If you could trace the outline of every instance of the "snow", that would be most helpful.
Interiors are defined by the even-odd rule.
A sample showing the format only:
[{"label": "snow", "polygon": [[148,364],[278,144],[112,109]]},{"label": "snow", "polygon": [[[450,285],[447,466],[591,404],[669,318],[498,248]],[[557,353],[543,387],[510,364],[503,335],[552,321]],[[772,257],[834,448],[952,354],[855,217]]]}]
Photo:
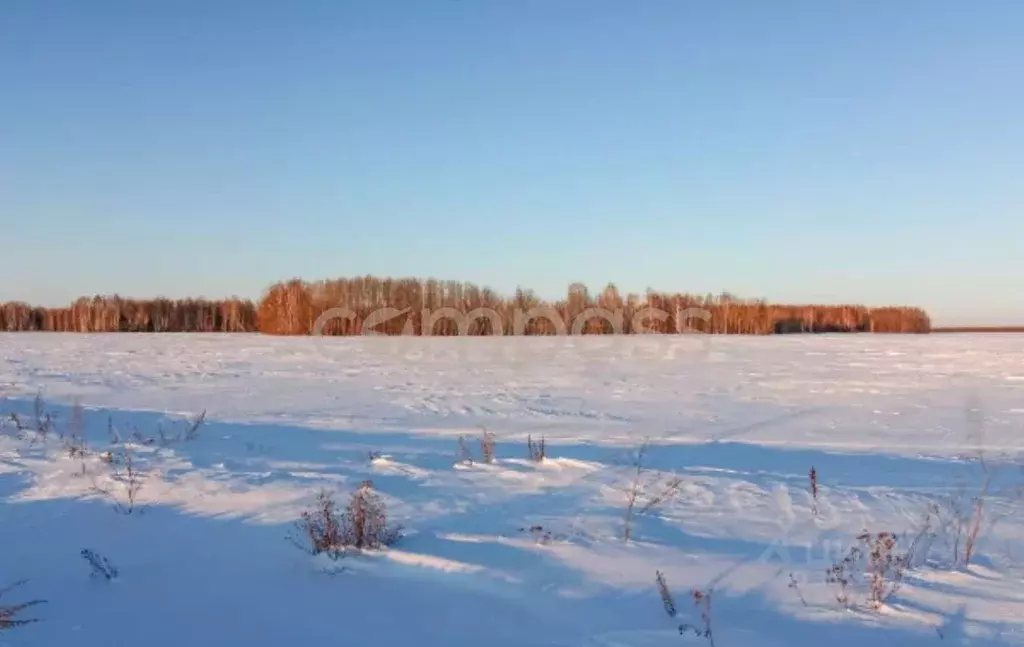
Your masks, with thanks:
[{"label": "snow", "polygon": [[[23,578],[29,581],[0,597],[0,607],[36,598],[48,601],[24,612],[41,622],[0,632],[0,645],[50,646],[283,644],[640,646],[708,644],[707,638],[678,632],[679,623],[702,624],[689,590],[713,591],[713,640],[718,647],[831,644],[1024,644],[1024,472],[1022,465],[1024,344],[1014,334],[905,336],[449,338],[275,338],[252,335],[17,334],[0,335],[0,580],[0,589]],[[840,607],[824,575],[862,531],[901,533],[901,545],[923,529],[932,504],[971,500],[987,473],[991,478],[980,544],[970,565],[955,567],[950,529],[934,530],[899,589],[880,609]],[[342,557],[309,556],[287,540],[293,523],[324,487],[336,490],[340,501],[364,479],[370,479],[407,535],[393,548]],[[110,447],[109,425],[122,435],[173,433],[205,409],[198,439],[165,446],[131,443],[142,485],[132,515],[112,509],[124,487],[99,455]],[[71,458],[59,434],[17,433],[9,413],[29,422],[39,393],[59,430],[66,429],[75,401],[83,405],[90,456]],[[92,577],[80,551],[88,548],[108,558],[120,572],[115,580]],[[680,614],[674,620],[665,613],[655,585],[655,572],[664,572]],[[642,484],[630,541],[623,540],[628,490]],[[497,461],[483,463],[478,442],[485,430],[495,435]],[[526,437],[546,442],[547,459],[536,463],[527,456]],[[645,469],[638,476],[633,459],[646,438]],[[642,503],[665,491],[666,501],[641,512]],[[818,474],[818,501],[811,496],[808,470]],[[472,463],[460,460],[459,436],[473,454]]]}]

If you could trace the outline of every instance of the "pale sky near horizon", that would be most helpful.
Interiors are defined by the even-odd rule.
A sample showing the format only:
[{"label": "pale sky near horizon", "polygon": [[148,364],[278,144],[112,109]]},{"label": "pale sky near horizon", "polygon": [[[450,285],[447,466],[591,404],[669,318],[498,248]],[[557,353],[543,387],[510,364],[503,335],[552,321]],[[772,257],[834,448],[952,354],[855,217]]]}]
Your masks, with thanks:
[{"label": "pale sky near horizon", "polygon": [[257,297],[269,283],[297,276],[310,279],[369,274],[467,280],[510,294],[518,284],[556,298],[575,280],[597,291],[611,280],[623,291],[729,292],[773,301],[921,305],[937,323],[1024,323],[1024,179],[1024,3],[1014,0],[700,2],[685,0],[362,0],[170,2],[11,0],[0,5],[0,239],[6,244],[0,299],[61,306],[80,295]]}]

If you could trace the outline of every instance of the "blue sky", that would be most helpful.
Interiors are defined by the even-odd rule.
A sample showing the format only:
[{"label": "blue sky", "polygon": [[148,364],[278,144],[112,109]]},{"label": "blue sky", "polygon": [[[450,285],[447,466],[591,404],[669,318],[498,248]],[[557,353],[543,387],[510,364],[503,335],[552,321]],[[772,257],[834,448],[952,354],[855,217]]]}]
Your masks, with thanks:
[{"label": "blue sky", "polygon": [[0,236],[5,245],[0,297],[53,305],[84,294],[258,296],[270,282],[295,276],[313,279],[366,273],[468,280],[508,293],[521,284],[549,297],[562,295],[570,281],[583,281],[594,290],[613,280],[621,290],[722,291],[776,301],[922,304],[938,322],[1024,323],[1024,178],[1024,4],[1016,0],[836,0],[700,2],[685,0],[546,0],[180,1],[172,2],[7,0],[0,9]]}]

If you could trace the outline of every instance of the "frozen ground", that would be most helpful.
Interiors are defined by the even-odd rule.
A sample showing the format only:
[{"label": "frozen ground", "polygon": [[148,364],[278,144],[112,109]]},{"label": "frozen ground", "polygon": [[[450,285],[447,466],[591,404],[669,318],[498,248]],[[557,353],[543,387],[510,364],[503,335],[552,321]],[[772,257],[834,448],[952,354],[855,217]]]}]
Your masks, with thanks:
[{"label": "frozen ground", "polygon": [[[495,339],[285,339],[254,336],[21,334],[0,335],[0,411],[0,585],[30,580],[0,597],[1,607],[39,597],[48,601],[23,612],[41,622],[0,632],[0,644],[37,646],[365,644],[370,645],[543,645],[605,647],[709,644],[708,638],[678,632],[680,622],[704,626],[688,590],[712,591],[711,626],[716,647],[894,644],[1024,644],[1024,524],[1019,456],[1024,429],[1024,339],[1013,335]],[[340,500],[369,477],[408,533],[393,549],[333,560],[304,554],[285,538],[322,487],[335,489]],[[880,610],[870,609],[864,584],[850,583],[852,609],[843,609],[825,575],[862,531],[899,533],[896,553],[920,536],[914,566]],[[163,448],[138,444],[133,449],[140,472],[139,509],[129,516],[112,509],[125,492],[101,454],[109,449],[111,427],[122,439],[176,430],[202,409],[208,413],[197,439]],[[968,566],[953,564],[956,510],[968,517],[987,477],[978,549]],[[75,401],[83,406],[90,455],[72,458],[59,434],[69,426]],[[629,543],[623,539],[628,494],[637,479],[633,457],[644,438],[650,439]],[[38,392],[55,422],[48,439],[15,428],[10,412],[29,428]],[[85,547],[106,556],[120,571],[115,580],[90,577]],[[664,572],[680,612],[674,621],[665,614],[655,583],[655,571]],[[478,442],[484,428],[497,436],[497,462],[482,464]],[[526,436],[546,438],[547,460],[527,459]],[[662,503],[638,512],[675,477],[678,483]],[[464,436],[475,462],[462,462],[457,437]],[[815,469],[820,490],[814,502],[807,473]]]}]

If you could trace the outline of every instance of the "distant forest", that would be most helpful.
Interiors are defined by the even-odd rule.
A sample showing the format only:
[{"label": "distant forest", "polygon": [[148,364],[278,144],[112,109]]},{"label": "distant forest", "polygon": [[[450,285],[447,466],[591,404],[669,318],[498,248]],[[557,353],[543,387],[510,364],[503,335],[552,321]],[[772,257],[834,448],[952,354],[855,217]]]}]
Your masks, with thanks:
[{"label": "distant forest", "polygon": [[[361,335],[365,328],[383,334],[441,335],[550,334],[675,333],[691,330],[719,334],[762,334],[843,332],[924,333],[932,331],[929,316],[920,308],[900,306],[870,307],[859,305],[788,305],[738,298],[726,293],[718,295],[675,294],[655,292],[621,295],[613,284],[594,295],[582,284],[571,284],[564,299],[545,302],[529,290],[518,289],[513,297],[501,296],[491,290],[464,282],[366,277],[310,282],[295,279],[270,286],[258,303],[238,298],[219,300],[193,299],[130,299],[117,296],[82,297],[65,308],[42,308],[19,302],[0,303],[0,331],[109,332],[257,332],[276,335]],[[331,308],[346,308],[341,316]],[[382,309],[393,309],[382,318]],[[607,313],[618,313],[610,322]]]}]

